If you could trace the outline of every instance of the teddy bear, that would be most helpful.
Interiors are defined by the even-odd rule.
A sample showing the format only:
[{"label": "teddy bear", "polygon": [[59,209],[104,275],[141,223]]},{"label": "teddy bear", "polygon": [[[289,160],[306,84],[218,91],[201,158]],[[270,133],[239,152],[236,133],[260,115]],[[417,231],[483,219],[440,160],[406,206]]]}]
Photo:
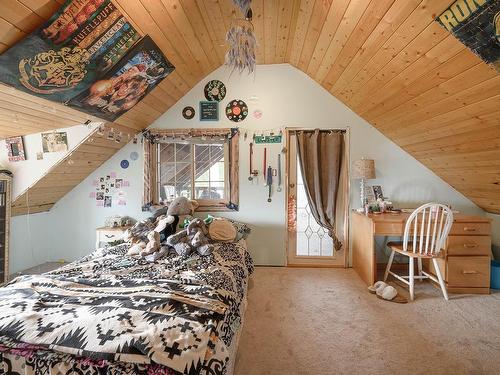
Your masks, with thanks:
[{"label": "teddy bear", "polygon": [[186,257],[190,255],[193,251],[197,251],[201,255],[209,255],[213,249],[213,245],[209,243],[209,240],[207,236],[208,230],[205,223],[200,219],[193,219],[185,229],[167,238],[167,245],[173,247],[177,254]]},{"label": "teddy bear", "polygon": [[156,211],[152,217],[137,223],[131,228],[126,231],[124,238],[131,245],[127,253],[129,255],[137,255],[146,256],[157,252],[160,248],[162,242],[166,240],[169,236],[175,233],[181,216],[186,215],[192,215],[199,204],[194,200],[190,200],[185,197],[179,197],[170,203],[168,209],[162,208]]}]

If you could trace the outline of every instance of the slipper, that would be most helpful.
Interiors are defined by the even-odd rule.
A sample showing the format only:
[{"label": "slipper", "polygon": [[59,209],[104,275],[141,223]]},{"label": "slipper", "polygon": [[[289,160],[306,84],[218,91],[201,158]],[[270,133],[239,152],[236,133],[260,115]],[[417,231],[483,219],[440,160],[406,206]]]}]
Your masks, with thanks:
[{"label": "slipper", "polygon": [[376,294],[377,290],[377,289],[381,288],[383,289],[388,286],[387,285],[385,282],[381,281],[376,281],[374,285],[368,287],[369,292],[372,294]]},{"label": "slipper", "polygon": [[377,281],[373,286],[368,287],[369,292],[377,295],[377,298],[388,301],[398,303],[406,303],[408,302],[406,298],[402,296],[400,296],[395,288],[381,281]]}]

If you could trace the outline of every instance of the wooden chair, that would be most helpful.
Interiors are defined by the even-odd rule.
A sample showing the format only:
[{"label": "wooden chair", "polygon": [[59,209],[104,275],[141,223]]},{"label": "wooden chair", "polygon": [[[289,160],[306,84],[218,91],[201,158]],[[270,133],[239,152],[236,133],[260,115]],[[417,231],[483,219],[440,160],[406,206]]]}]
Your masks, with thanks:
[{"label": "wooden chair", "polygon": [[[427,203],[416,209],[409,217],[406,223],[404,233],[403,242],[389,242],[387,246],[392,250],[384,276],[384,282],[390,273],[392,275],[409,286],[410,299],[414,300],[414,280],[429,278],[440,285],[444,298],[448,301],[448,296],[441,272],[436,259],[445,244],[453,222],[453,214],[450,208],[442,204],[434,203]],[[401,276],[396,274],[390,270],[395,252],[409,257],[409,276]],[[432,259],[437,278],[430,274],[422,270],[422,258]],[[418,259],[418,276],[414,276],[414,260]]]}]

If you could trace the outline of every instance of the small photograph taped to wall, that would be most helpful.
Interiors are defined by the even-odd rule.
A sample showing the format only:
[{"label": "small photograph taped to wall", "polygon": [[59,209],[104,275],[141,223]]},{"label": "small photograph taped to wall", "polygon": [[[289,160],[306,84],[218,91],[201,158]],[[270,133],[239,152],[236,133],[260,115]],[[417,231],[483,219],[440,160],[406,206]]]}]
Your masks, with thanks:
[{"label": "small photograph taped to wall", "polygon": [[96,192],[96,200],[104,200],[104,193],[102,192]]},{"label": "small photograph taped to wall", "polygon": [[104,199],[104,207],[111,207],[112,205],[112,196],[105,196]]},{"label": "small photograph taped to wall", "polygon": [[373,191],[375,199],[376,200],[385,198],[383,196],[383,194],[382,189],[380,185],[376,185],[372,186]]},{"label": "small photograph taped to wall", "polygon": [[49,133],[41,133],[42,143],[42,148],[44,153],[55,152],[64,152],[68,151],[68,141],[66,132],[53,132]]},{"label": "small photograph taped to wall", "polygon": [[118,189],[122,187],[123,183],[123,179],[116,179],[115,182],[115,187]]}]

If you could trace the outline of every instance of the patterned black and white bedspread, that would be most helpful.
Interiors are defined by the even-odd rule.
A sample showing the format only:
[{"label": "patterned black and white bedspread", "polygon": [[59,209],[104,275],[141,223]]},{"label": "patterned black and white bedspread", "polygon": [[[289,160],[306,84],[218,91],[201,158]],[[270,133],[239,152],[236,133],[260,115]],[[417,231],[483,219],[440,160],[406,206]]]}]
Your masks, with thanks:
[{"label": "patterned black and white bedspread", "polygon": [[[210,255],[202,257],[196,254],[187,259],[172,255],[151,263],[141,258],[126,256],[126,245],[98,250],[80,260],[47,274],[21,276],[0,290],[0,375],[3,369],[8,373],[14,355],[20,355],[32,360],[41,352],[50,353],[56,360],[86,361],[115,369],[116,373],[146,373],[225,374],[229,358],[229,350],[240,327],[245,302],[248,277],[254,267],[243,240],[237,243],[219,243]],[[159,367],[169,371],[156,371]]]}]

